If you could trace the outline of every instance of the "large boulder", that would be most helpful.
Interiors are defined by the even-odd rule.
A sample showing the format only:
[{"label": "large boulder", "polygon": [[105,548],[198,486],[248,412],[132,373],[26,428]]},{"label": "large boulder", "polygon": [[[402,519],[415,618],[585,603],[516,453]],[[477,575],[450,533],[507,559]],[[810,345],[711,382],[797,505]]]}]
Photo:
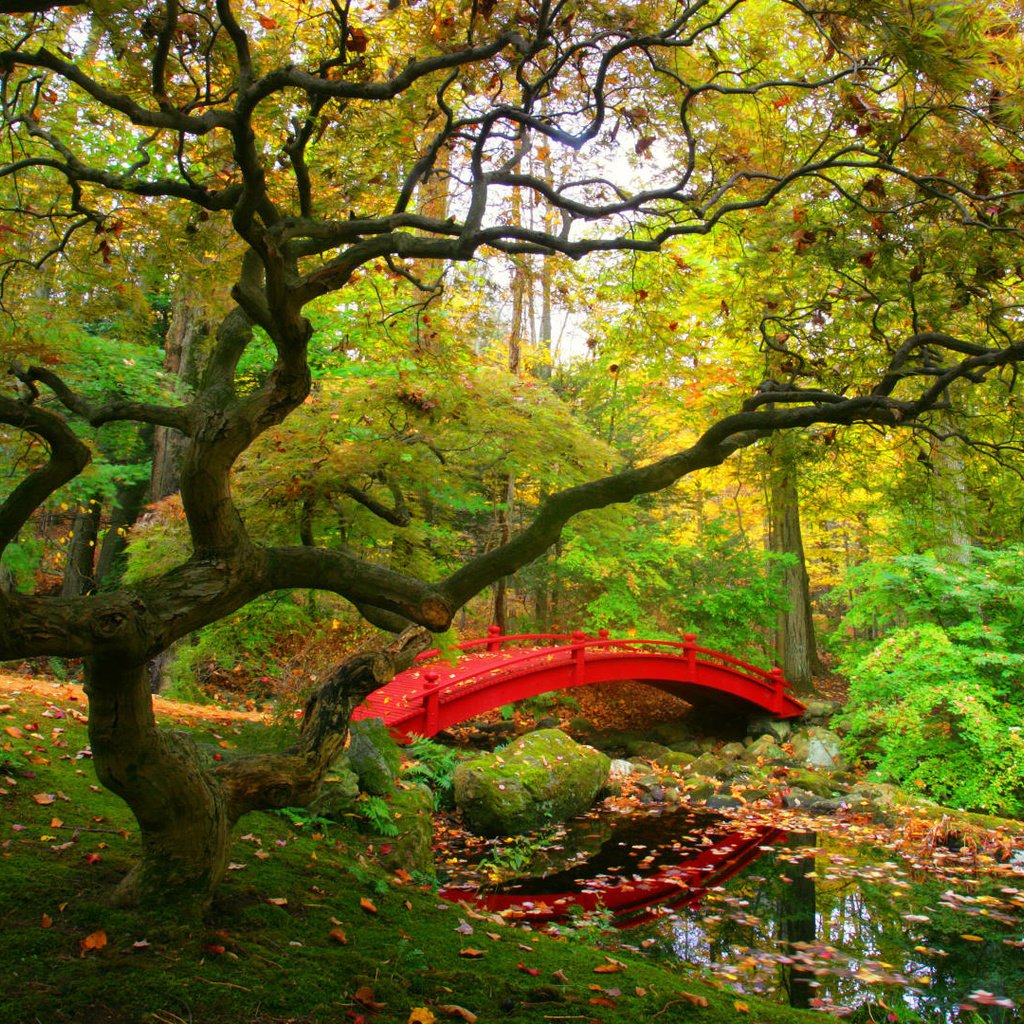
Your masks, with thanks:
[{"label": "large boulder", "polygon": [[483,755],[460,764],[454,774],[455,801],[470,829],[485,835],[513,835],[567,819],[587,809],[608,779],[611,761],[605,754],[576,742],[560,730],[548,729],[527,734],[500,751]]}]

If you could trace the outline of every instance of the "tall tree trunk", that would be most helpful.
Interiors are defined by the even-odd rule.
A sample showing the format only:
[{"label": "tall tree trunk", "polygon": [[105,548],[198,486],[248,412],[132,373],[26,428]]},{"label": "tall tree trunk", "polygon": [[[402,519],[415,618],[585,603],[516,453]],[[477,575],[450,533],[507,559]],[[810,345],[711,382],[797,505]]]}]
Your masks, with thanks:
[{"label": "tall tree trunk", "polygon": [[75,512],[66,550],[61,596],[66,597],[80,596],[92,592],[96,584],[95,563],[96,549],[102,505],[98,498],[91,498]]},{"label": "tall tree trunk", "polygon": [[776,656],[785,676],[797,693],[813,693],[813,677],[820,669],[813,624],[809,584],[801,532],[797,460],[792,439],[784,436],[776,439],[771,450],[770,480],[769,547],[771,551],[792,555],[794,560],[784,571],[784,586],[789,608],[779,613],[776,631]]},{"label": "tall tree trunk", "polygon": [[135,522],[143,510],[150,484],[145,479],[119,487],[116,491],[109,524],[104,535],[96,565],[96,583],[101,586],[113,583],[120,577],[121,571],[119,560],[127,544],[127,531]]}]

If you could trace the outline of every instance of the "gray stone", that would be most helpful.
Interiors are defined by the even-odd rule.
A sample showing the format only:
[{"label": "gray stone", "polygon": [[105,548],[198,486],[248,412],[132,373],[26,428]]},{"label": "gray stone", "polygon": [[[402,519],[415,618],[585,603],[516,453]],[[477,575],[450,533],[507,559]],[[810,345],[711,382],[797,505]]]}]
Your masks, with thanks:
[{"label": "gray stone", "polygon": [[384,796],[394,791],[396,778],[400,770],[401,752],[381,718],[356,720],[350,724],[350,743],[346,753],[351,770],[358,776],[360,788],[371,795]]},{"label": "gray stone", "polygon": [[743,806],[742,802],[737,798],[720,794],[713,794],[706,799],[706,806],[711,809],[735,809]]},{"label": "gray stone", "polygon": [[627,753],[632,757],[637,757],[652,761],[658,760],[672,752],[665,745],[646,739],[633,738],[626,743]]},{"label": "gray stone", "polygon": [[332,768],[330,774],[321,786],[320,792],[309,808],[314,815],[336,821],[342,821],[356,814],[356,802],[360,794],[359,779],[349,766],[347,758],[341,758]]},{"label": "gray stone", "polygon": [[841,755],[840,738],[834,733],[823,728],[815,728],[809,731],[807,753],[803,759],[805,763],[813,767],[829,770],[840,769],[845,766]]},{"label": "gray stone", "polygon": [[516,740],[498,754],[487,754],[459,764],[454,775],[455,800],[470,828],[485,835],[510,835],[532,830],[552,822],[563,821],[588,808],[608,778],[611,761],[604,753],[577,743],[559,730],[541,730]]},{"label": "gray stone", "polygon": [[609,772],[609,779],[615,781],[623,781],[634,773],[635,765],[630,761],[622,759],[614,759],[610,761]]},{"label": "gray stone", "polygon": [[792,725],[790,721],[766,716],[756,716],[747,723],[747,734],[756,738],[765,735],[771,736],[776,741],[780,743],[787,740],[792,731]]},{"label": "gray stone", "polygon": [[536,730],[558,728],[560,724],[559,720],[549,715],[536,720]]},{"label": "gray stone", "polygon": [[755,761],[759,759],[770,760],[780,760],[785,758],[786,754],[771,735],[763,735],[748,746],[743,754],[744,760]]}]

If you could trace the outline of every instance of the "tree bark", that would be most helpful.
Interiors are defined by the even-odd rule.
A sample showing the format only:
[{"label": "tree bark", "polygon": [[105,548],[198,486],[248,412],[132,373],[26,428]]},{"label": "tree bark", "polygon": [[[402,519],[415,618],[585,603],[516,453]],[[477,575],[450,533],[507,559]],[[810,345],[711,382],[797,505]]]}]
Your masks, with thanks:
[{"label": "tree bark", "polygon": [[809,580],[806,568],[801,529],[797,464],[792,442],[786,438],[779,438],[771,449],[770,485],[769,547],[772,551],[793,556],[794,562],[784,570],[784,587],[789,607],[778,615],[776,631],[776,655],[785,677],[798,693],[808,694],[814,691],[813,677],[820,669],[813,624]]},{"label": "tree bark", "polygon": [[351,713],[367,694],[385,684],[430,644],[430,633],[420,628],[409,629],[379,651],[360,654],[345,661],[307,701],[300,738],[295,746],[279,753],[245,756],[219,763],[191,737],[156,727],[146,665],[128,665],[115,658],[87,659],[85,689],[89,699],[89,735],[95,769],[100,782],[127,802],[140,827],[142,858],[117,888],[114,899],[119,905],[159,906],[175,905],[184,913],[197,914],[208,906],[228,867],[233,826],[241,816],[255,810],[307,805],[317,794],[323,777],[343,749]]},{"label": "tree bark", "polygon": [[95,571],[96,549],[102,505],[98,498],[90,498],[76,510],[65,553],[65,560],[61,596],[66,597],[81,596],[92,592],[95,588],[97,576]]}]

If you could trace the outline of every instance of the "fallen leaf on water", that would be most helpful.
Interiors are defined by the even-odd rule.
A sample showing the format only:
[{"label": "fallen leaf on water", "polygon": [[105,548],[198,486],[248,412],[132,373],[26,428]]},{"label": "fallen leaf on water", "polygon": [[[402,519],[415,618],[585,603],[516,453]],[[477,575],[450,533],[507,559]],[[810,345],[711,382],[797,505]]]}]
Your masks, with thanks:
[{"label": "fallen leaf on water", "polygon": [[84,957],[86,951],[102,949],[107,943],[107,938],[104,930],[97,930],[84,938],[79,942],[81,953]]},{"label": "fallen leaf on water", "polygon": [[438,1011],[446,1016],[454,1018],[460,1018],[468,1024],[476,1024],[477,1016],[467,1009],[461,1006],[453,1004],[446,1004],[437,1006]]},{"label": "fallen leaf on water", "polygon": [[368,898],[364,897],[360,899],[359,904],[361,908],[369,913],[375,914],[378,913],[378,909],[374,903]]}]

